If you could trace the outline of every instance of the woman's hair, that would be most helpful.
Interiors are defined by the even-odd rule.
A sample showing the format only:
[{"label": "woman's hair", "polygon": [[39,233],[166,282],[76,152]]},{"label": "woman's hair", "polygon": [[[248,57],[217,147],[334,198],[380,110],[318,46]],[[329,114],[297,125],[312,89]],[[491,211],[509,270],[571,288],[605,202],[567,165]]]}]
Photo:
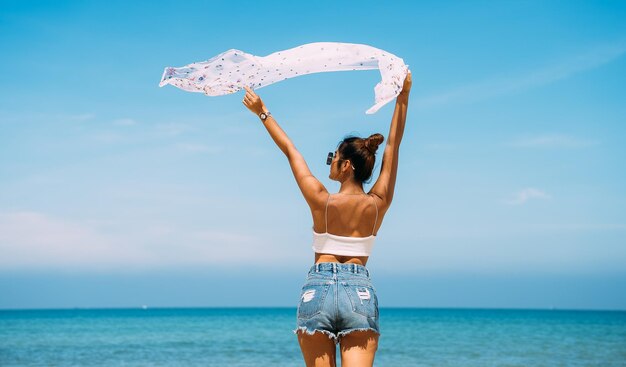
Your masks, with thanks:
[{"label": "woman's hair", "polygon": [[357,182],[364,183],[369,183],[375,163],[375,154],[379,146],[384,140],[383,134],[375,133],[364,139],[356,136],[349,136],[343,139],[339,144],[337,150],[341,160],[350,160],[350,161],[354,167],[354,177]]}]

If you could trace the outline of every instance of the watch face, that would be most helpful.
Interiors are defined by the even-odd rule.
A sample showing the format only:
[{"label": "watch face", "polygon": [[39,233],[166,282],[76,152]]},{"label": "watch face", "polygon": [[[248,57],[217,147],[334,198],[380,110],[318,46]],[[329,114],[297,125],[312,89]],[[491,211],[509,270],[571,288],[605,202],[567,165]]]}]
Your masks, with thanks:
[{"label": "watch face", "polygon": [[261,119],[264,120],[268,117],[267,116],[265,113],[261,113],[260,116]]}]

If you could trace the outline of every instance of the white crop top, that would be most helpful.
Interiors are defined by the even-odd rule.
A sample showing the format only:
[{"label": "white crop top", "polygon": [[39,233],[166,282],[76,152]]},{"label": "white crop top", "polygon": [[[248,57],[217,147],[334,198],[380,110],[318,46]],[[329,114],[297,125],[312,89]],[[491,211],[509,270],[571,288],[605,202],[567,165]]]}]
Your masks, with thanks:
[{"label": "white crop top", "polygon": [[318,233],[313,230],[313,243],[312,247],[315,252],[318,253],[330,254],[344,256],[370,256],[371,251],[376,237],[373,233],[376,226],[378,215],[378,210],[375,198],[372,197],[376,210],[376,217],[371,235],[366,237],[357,237],[341,236],[328,233],[327,220],[327,213],[328,203],[330,199],[330,193],[326,204],[325,215],[326,233]]}]

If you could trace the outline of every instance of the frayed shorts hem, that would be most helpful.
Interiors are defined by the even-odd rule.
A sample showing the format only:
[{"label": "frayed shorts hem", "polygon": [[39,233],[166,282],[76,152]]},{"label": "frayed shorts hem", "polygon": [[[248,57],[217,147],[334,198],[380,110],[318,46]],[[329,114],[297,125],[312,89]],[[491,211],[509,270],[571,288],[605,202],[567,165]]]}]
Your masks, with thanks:
[{"label": "frayed shorts hem", "polygon": [[335,344],[339,343],[341,338],[346,335],[356,331],[372,331],[379,335],[381,335],[379,331],[373,328],[367,327],[369,328],[355,328],[343,330],[336,334],[327,330],[318,329],[310,330],[305,326],[301,326],[293,330],[294,334],[298,334],[299,331],[302,331],[309,335],[314,335],[317,331],[326,334],[329,338],[333,340]]}]

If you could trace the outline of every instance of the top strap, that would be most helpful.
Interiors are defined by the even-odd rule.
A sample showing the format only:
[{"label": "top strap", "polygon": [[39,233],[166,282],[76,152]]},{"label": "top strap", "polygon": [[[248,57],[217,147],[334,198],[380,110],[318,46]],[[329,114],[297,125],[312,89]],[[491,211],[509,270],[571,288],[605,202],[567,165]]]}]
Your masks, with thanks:
[{"label": "top strap", "polygon": [[375,200],[374,196],[371,196],[374,202],[376,209],[376,216],[373,229],[372,231],[372,235],[374,235],[374,232],[376,227],[378,216],[378,208],[376,202],[376,198]]}]

